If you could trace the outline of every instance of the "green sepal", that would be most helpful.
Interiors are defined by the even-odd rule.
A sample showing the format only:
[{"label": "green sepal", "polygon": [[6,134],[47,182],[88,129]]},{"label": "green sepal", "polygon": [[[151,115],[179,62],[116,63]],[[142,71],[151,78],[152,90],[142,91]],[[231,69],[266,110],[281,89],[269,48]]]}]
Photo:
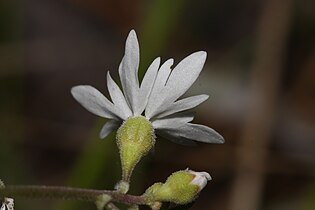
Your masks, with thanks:
[{"label": "green sepal", "polygon": [[117,132],[116,139],[120,154],[122,170],[122,180],[129,183],[132,172],[134,168],[141,158],[149,152],[153,148],[155,141],[154,129],[150,121],[145,118],[146,117],[140,116],[132,117],[127,119],[120,127]]}]

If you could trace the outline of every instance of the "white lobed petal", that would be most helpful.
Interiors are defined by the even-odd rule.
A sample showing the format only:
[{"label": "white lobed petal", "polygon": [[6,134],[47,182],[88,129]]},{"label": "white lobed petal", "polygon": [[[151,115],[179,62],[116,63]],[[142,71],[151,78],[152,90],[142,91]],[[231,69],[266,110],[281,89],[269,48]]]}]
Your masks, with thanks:
[{"label": "white lobed petal", "polygon": [[203,125],[188,123],[187,123],[179,127],[173,128],[164,129],[166,130],[174,136],[176,132],[178,136],[183,138],[201,142],[208,143],[224,143],[224,138],[217,132],[213,129]]},{"label": "white lobed petal", "polygon": [[152,88],[155,83],[155,81],[160,63],[160,59],[161,60],[159,57],[155,59],[149,67],[142,81],[139,94],[138,96],[138,100],[137,107],[135,107],[134,114],[135,115],[141,115],[141,114],[144,110],[147,104]]},{"label": "white lobed petal", "polygon": [[94,114],[105,118],[114,119],[119,119],[122,114],[119,111],[105,96],[96,89],[94,87],[87,85],[82,85],[78,86],[72,87],[71,92],[74,98],[85,108],[89,111]]},{"label": "white lobed petal", "polygon": [[168,59],[167,61],[163,63],[159,70],[157,75],[156,80],[152,89],[151,93],[149,97],[148,103],[145,110],[145,116],[149,119],[153,116],[158,104],[157,101],[161,100],[159,95],[165,86],[166,83],[171,71],[171,66],[173,65],[174,61],[173,59]]},{"label": "white lobed petal", "polygon": [[199,51],[192,54],[183,59],[173,70],[169,77],[167,82],[165,86],[158,96],[156,100],[156,104],[153,110],[151,110],[150,116],[152,117],[164,111],[170,104],[174,102],[188,90],[198,77],[202,69],[206,59],[207,54],[203,51]]},{"label": "white lobed petal", "polygon": [[136,34],[134,30],[131,30],[127,38],[126,43],[125,50],[125,54],[123,58],[119,67],[119,72],[120,78],[125,96],[133,112],[137,104],[137,98],[139,90],[139,86],[138,71],[140,58],[139,55],[139,46]]},{"label": "white lobed petal", "polygon": [[119,127],[121,123],[122,122],[120,122],[116,120],[111,120],[107,122],[106,122],[104,126],[102,128],[100,132],[99,137],[102,139],[106,138],[111,132],[119,128]]},{"label": "white lobed petal", "polygon": [[156,117],[159,118],[167,116],[172,114],[194,108],[209,98],[209,96],[207,95],[196,95],[198,96],[194,96],[182,99],[175,102],[171,105],[163,112]]},{"label": "white lobed petal", "polygon": [[182,137],[177,133],[176,132],[162,129],[158,130],[156,130],[157,135],[169,140],[174,143],[186,146],[194,146],[198,145],[192,140],[188,139],[186,139]]},{"label": "white lobed petal", "polygon": [[206,59],[207,53],[203,51],[199,51],[192,54],[183,59],[174,69],[170,75],[170,76],[166,84],[166,90],[164,91],[173,90],[169,97],[167,98],[172,98],[174,102],[177,99],[187,91],[195,81],[198,77],[204,65]]},{"label": "white lobed petal", "polygon": [[132,112],[129,106],[128,105],[126,100],[122,92],[119,87],[115,82],[110,75],[110,73],[108,70],[107,75],[107,85],[110,96],[115,106],[120,109],[122,116],[121,116],[123,120],[125,120],[129,117],[132,116]]},{"label": "white lobed petal", "polygon": [[156,129],[163,129],[176,128],[181,126],[184,124],[192,121],[194,117],[194,113],[190,112],[191,113],[187,113],[183,112],[184,113],[177,113],[167,117],[163,118],[156,119],[152,121],[152,126]]}]

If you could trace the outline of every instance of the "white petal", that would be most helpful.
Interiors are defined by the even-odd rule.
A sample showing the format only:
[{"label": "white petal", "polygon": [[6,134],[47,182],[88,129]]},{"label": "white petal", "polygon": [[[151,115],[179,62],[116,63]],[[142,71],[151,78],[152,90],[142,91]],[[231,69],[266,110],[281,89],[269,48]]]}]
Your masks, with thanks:
[{"label": "white petal", "polygon": [[181,126],[184,124],[192,121],[194,117],[194,113],[178,113],[168,117],[159,119],[156,119],[152,121],[152,126],[156,129],[163,129],[176,128]]},{"label": "white petal", "polygon": [[175,101],[187,91],[195,81],[198,77],[202,69],[206,59],[206,52],[200,51],[190,55],[185,58],[175,67],[170,76],[166,84],[165,88],[160,92],[158,97],[159,99],[156,103],[156,109],[153,111],[154,115],[158,114],[164,111],[169,105]]},{"label": "white petal", "polygon": [[186,146],[196,146],[197,144],[192,140],[186,139],[182,137],[177,133],[173,131],[161,130],[156,130],[157,135],[158,135],[167,139],[175,143]]},{"label": "white petal", "polygon": [[147,104],[149,96],[151,92],[153,85],[154,85],[158,70],[160,63],[160,59],[159,57],[155,59],[149,67],[142,81],[140,89],[140,94],[139,92],[137,107],[135,108],[134,115],[140,115],[144,110]]},{"label": "white petal", "polygon": [[157,101],[160,100],[159,95],[164,87],[170,74],[171,70],[171,66],[173,65],[174,61],[173,59],[168,59],[167,61],[163,63],[163,64],[159,70],[157,75],[156,80],[152,89],[148,102],[147,106],[145,110],[145,116],[150,119],[153,115],[155,110],[156,110]]},{"label": "white petal", "polygon": [[199,186],[199,191],[200,191],[206,186],[208,181],[210,181],[212,179],[209,173],[205,172],[197,172],[190,170],[186,170],[190,173],[196,176],[194,178],[191,183],[191,184]]},{"label": "white petal", "polygon": [[196,96],[188,97],[175,102],[163,112],[156,117],[159,118],[167,116],[172,114],[194,108],[209,98],[209,96],[207,95],[198,95]]},{"label": "white petal", "polygon": [[173,102],[174,101],[182,95],[188,90],[198,77],[204,65],[207,56],[206,52],[202,51],[191,54],[184,59],[175,67],[170,76],[166,84],[166,89],[165,91],[169,90],[173,90],[171,94],[171,98],[173,98]]},{"label": "white petal", "polygon": [[107,98],[101,93],[98,90],[91,86],[85,85],[79,85],[81,86],[76,86],[71,89],[71,92],[74,98],[85,108],[89,111],[96,115],[106,118],[113,119],[118,119],[121,114]]},{"label": "white petal", "polygon": [[121,123],[121,122],[115,120],[111,120],[107,122],[106,123],[102,128],[100,132],[99,137],[102,139],[106,137],[113,131],[117,129],[118,129],[118,128]]},{"label": "white petal", "polygon": [[202,142],[207,143],[224,143],[224,138],[218,133],[213,129],[203,125],[188,123],[185,124],[185,125],[173,129],[173,128],[168,129],[169,131],[177,133],[175,132],[177,132],[179,136],[184,138]]},{"label": "white petal", "polygon": [[134,30],[132,30],[129,34],[126,41],[125,52],[125,54],[119,67],[119,73],[124,93],[127,100],[133,112],[136,106],[138,93],[139,91],[138,69],[139,65],[139,46],[136,34]]},{"label": "white petal", "polygon": [[126,101],[126,100],[122,92],[119,87],[115,82],[110,75],[110,73],[108,70],[107,75],[107,85],[109,93],[114,104],[114,105],[120,109],[122,116],[119,116],[124,120],[125,120],[129,117],[132,116],[132,112]]}]

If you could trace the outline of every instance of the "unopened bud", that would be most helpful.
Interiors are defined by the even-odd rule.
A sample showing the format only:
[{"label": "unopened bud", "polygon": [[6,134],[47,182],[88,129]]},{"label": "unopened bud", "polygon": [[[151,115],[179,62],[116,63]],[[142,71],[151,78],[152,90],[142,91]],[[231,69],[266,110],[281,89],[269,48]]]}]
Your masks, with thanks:
[{"label": "unopened bud", "polygon": [[112,197],[106,194],[102,194],[98,196],[97,197],[95,203],[98,210],[103,210],[108,203],[112,200]]},{"label": "unopened bud", "polygon": [[3,200],[1,207],[0,208],[0,210],[14,210],[14,199],[10,198],[4,198],[4,202]]},{"label": "unopened bud", "polygon": [[184,204],[189,203],[196,199],[199,193],[206,185],[207,181],[211,180],[210,175],[206,172],[197,172],[190,170],[186,169],[186,170],[179,171],[174,173],[170,176],[168,178],[164,184],[160,183],[156,183],[146,190],[144,195],[148,203],[153,203],[157,201],[166,202],[172,202],[176,204]]}]

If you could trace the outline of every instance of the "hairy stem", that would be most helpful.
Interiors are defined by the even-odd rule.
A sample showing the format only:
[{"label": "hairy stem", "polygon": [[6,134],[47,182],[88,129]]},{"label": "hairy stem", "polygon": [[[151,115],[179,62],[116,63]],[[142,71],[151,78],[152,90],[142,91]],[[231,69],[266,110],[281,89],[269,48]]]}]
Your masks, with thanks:
[{"label": "hairy stem", "polygon": [[88,189],[67,187],[61,186],[7,186],[4,188],[0,189],[0,197],[14,197],[12,198],[18,197],[33,198],[50,199],[54,199],[75,200],[82,201],[95,202],[98,196],[105,194],[109,195],[112,199],[111,201],[125,204],[130,205],[142,205],[146,204],[144,197],[125,194],[122,194],[116,191],[102,190]]}]

